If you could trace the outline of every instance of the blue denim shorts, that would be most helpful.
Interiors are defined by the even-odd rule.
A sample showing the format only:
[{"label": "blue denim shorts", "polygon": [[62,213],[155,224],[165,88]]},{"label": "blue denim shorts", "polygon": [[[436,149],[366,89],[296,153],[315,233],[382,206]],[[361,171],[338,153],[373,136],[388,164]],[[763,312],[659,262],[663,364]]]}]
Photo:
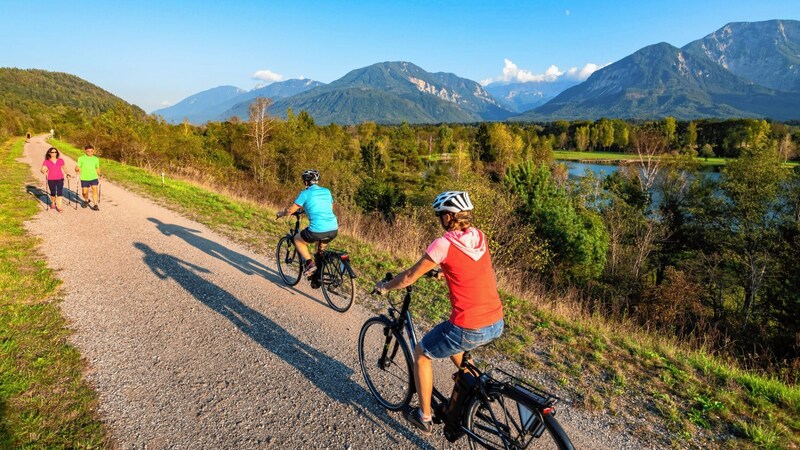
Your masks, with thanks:
[{"label": "blue denim shorts", "polygon": [[457,326],[448,321],[440,323],[425,335],[420,342],[420,346],[423,354],[433,359],[439,359],[444,358],[485,345],[500,336],[504,328],[504,322],[502,319],[491,325],[475,330],[465,329]]}]

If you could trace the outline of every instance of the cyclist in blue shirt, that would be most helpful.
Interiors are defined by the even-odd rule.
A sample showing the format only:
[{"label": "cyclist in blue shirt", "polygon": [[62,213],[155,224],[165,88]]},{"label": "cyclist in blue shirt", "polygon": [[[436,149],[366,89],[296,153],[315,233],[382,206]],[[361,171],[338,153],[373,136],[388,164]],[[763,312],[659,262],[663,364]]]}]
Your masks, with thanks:
[{"label": "cyclist in blue shirt", "polygon": [[302,174],[302,179],[305,187],[290,206],[277,212],[277,218],[290,215],[302,208],[308,216],[310,225],[295,236],[294,241],[298,251],[305,262],[303,275],[309,278],[317,269],[315,263],[308,250],[307,245],[317,242],[317,251],[321,252],[338,234],[338,220],[332,209],[333,199],[330,190],[318,185],[320,177],[318,170],[309,169]]}]

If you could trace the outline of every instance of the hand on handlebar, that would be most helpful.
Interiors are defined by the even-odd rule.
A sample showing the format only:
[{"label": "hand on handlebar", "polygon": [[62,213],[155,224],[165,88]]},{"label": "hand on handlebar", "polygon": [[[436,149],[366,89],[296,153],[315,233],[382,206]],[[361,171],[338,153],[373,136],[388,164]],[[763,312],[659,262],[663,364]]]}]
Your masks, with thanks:
[{"label": "hand on handlebar", "polygon": [[426,278],[427,277],[438,279],[443,279],[444,277],[443,273],[442,273],[441,269],[432,269],[425,273]]},{"label": "hand on handlebar", "polygon": [[393,279],[393,273],[386,273],[385,277],[380,281],[376,283],[371,293],[377,295],[382,295],[386,293],[390,289],[386,289],[386,284]]}]

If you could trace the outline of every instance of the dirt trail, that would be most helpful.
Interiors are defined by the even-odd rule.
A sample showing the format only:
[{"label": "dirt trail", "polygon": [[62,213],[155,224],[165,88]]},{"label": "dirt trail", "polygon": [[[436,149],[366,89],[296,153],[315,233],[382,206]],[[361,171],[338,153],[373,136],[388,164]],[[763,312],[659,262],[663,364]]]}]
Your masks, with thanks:
[{"label": "dirt trail", "polygon": [[[305,281],[296,288],[287,288],[280,282],[271,259],[254,253],[203,226],[102,179],[100,210],[65,207],[63,213],[44,209],[26,226],[42,239],[45,258],[64,283],[63,313],[76,331],[72,340],[89,364],[88,379],[99,393],[101,414],[119,448],[462,448],[466,443],[449,444],[439,432],[425,439],[409,428],[400,414],[383,411],[364,386],[357,360],[356,340],[361,324],[373,314],[356,305],[346,314],[335,313]],[[578,448],[646,448],[607,419],[600,421],[574,408],[563,408],[558,417]],[[39,183],[28,188],[35,196],[42,187],[42,176],[38,171],[48,145],[41,135],[25,145],[25,159]],[[437,373],[447,375],[452,369],[443,365]],[[74,161],[66,157],[68,171],[73,172]]]}]

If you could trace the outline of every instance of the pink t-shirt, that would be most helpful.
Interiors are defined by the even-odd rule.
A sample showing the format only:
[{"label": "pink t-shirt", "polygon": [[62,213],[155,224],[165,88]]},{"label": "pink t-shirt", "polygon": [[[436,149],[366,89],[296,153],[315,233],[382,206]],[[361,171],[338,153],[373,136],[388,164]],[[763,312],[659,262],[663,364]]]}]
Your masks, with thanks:
[{"label": "pink t-shirt", "polygon": [[43,166],[47,167],[48,170],[47,175],[47,180],[60,180],[64,178],[62,168],[65,164],[63,159],[59,158],[54,162],[49,159],[44,161]]}]

